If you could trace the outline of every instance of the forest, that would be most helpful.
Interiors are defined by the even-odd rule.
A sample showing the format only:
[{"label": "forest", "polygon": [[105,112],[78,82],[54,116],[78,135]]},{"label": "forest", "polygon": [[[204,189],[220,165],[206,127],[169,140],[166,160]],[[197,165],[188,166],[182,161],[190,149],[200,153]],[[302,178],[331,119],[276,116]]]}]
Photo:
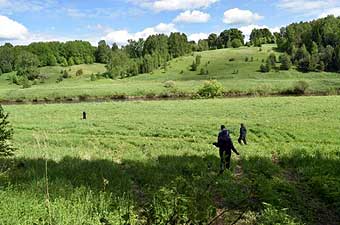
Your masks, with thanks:
[{"label": "forest", "polygon": [[[281,69],[290,69],[293,64],[302,72],[314,71],[331,71],[335,72],[340,70],[340,18],[329,17],[308,22],[295,23],[281,29],[280,33],[271,33],[269,29],[253,29],[249,41],[245,44],[244,35],[240,30],[234,28],[225,30],[218,35],[213,33],[206,39],[200,40],[196,43],[192,41],[188,41],[187,34],[175,32],[168,35],[163,34],[151,35],[145,40],[129,40],[127,45],[119,47],[115,42],[110,46],[103,40],[98,43],[98,47],[93,47],[89,42],[77,40],[64,43],[58,42],[46,42],[32,43],[27,46],[14,46],[8,43],[0,47],[0,74],[17,71],[17,76],[32,80],[39,79],[41,75],[37,69],[39,67],[60,65],[65,67],[73,65],[99,63],[106,64],[107,71],[103,76],[110,78],[121,78],[133,76],[143,73],[148,73],[160,67],[166,68],[169,60],[198,51],[202,51],[226,48],[237,48],[245,45],[259,47],[263,44],[276,43],[278,51],[288,53],[280,56]],[[275,64],[277,60],[272,54],[268,59],[266,65],[261,65],[261,72],[268,72]]]}]

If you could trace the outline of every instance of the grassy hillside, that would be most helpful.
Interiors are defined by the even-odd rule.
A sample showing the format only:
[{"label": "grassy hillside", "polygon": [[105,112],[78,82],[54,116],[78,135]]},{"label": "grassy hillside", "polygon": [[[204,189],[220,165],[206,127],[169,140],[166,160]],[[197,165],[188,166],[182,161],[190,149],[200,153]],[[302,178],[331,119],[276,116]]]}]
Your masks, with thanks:
[{"label": "grassy hillside", "polygon": [[[5,106],[15,131],[14,144],[18,149],[18,154],[14,161],[0,161],[1,169],[13,164],[12,170],[0,174],[0,224],[47,224],[50,220],[54,224],[99,224],[105,220],[109,224],[163,224],[169,220],[176,224],[189,219],[195,224],[206,224],[225,209],[224,223],[220,217],[216,224],[230,224],[244,211],[241,224],[251,224],[255,221],[262,224],[339,224],[340,196],[339,145],[339,97],[282,97],[276,98],[198,100],[60,105],[43,105]],[[238,124],[245,122],[249,132],[248,138],[249,146],[235,145],[242,156],[232,156],[232,171],[218,176],[219,164],[218,151],[210,144],[215,141],[220,123],[226,124],[235,143],[238,133]],[[49,201],[46,201],[46,171],[45,158],[47,163]],[[80,120],[83,110],[88,112],[88,121]]]},{"label": "grassy hillside", "polygon": [[[121,80],[116,80],[102,79],[95,81],[91,81],[90,77],[92,73],[105,72],[105,66],[99,64],[74,66],[70,68],[54,67],[41,68],[41,73],[49,76],[47,83],[35,85],[28,89],[24,89],[20,86],[9,84],[8,78],[11,74],[0,75],[0,100],[8,99],[12,100],[21,99],[52,99],[68,97],[88,96],[99,97],[118,95],[140,96],[151,95],[157,95],[170,91],[164,88],[164,82],[170,80],[175,81],[175,86],[178,92],[193,93],[197,91],[201,86],[204,80],[213,79],[219,80],[223,85],[227,92],[255,93],[258,91],[264,91],[270,93],[275,93],[292,87],[296,81],[303,80],[307,81],[310,86],[309,90],[313,92],[321,91],[333,93],[340,88],[340,78],[339,74],[333,73],[302,73],[295,70],[285,71],[273,71],[269,73],[259,73],[259,66],[272,50],[273,45],[265,45],[260,52],[259,48],[251,47],[243,47],[239,49],[225,49],[195,53],[191,56],[184,57],[172,60],[169,64],[166,69],[161,69],[149,74],[145,74],[134,77]],[[56,81],[62,69],[71,70],[70,73],[73,77],[56,84]],[[189,68],[195,57],[198,54],[202,56],[201,65],[197,71],[190,71]],[[209,75],[199,75],[200,69],[208,63]],[[84,75],[77,78],[74,74],[80,68],[84,70]],[[244,61],[247,56],[249,61]]]}]

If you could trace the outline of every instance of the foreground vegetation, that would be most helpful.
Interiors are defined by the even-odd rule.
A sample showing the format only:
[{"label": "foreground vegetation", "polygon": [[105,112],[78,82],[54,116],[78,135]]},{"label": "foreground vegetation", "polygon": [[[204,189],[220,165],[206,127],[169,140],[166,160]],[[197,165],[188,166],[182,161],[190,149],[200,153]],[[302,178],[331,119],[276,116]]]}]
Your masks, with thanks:
[{"label": "foreground vegetation", "polygon": [[[13,101],[40,100],[50,101],[67,99],[116,98],[130,96],[195,96],[206,80],[217,80],[222,84],[224,94],[229,96],[248,95],[256,95],[285,94],[295,86],[298,81],[304,81],[309,85],[305,93],[324,94],[338,94],[340,85],[340,76],[336,73],[317,72],[303,73],[292,69],[288,71],[273,71],[266,73],[262,73],[258,70],[261,64],[273,50],[276,45],[264,45],[260,48],[256,47],[245,47],[237,49],[224,49],[202,52],[172,60],[168,63],[166,68],[162,68],[150,73],[128,78],[114,80],[95,75],[105,73],[105,64],[79,65],[64,68],[59,66],[41,68],[40,73],[45,75],[46,79],[42,83],[38,82],[30,88],[24,88],[11,82],[13,73],[3,74],[0,78],[0,99]],[[195,71],[191,71],[192,62],[196,60],[196,56],[201,56],[200,63]],[[57,80],[63,75],[66,70],[69,76],[61,81]],[[81,75],[75,75],[79,70],[83,71]],[[204,74],[200,73],[203,68]]]},{"label": "foreground vegetation", "polygon": [[[5,106],[5,110],[10,113],[10,120],[15,132],[13,143],[18,150],[16,158],[0,161],[0,224],[210,224],[230,224],[242,217],[236,224],[309,224],[339,224],[340,199],[339,142],[339,97],[281,97],[277,98],[232,99],[114,103],[59,105],[41,105]],[[238,127],[242,121],[248,126],[250,146],[236,146],[241,154],[239,158],[233,155],[231,172],[218,176],[219,166],[218,151],[210,144],[215,141],[219,125],[223,123],[230,129],[232,137],[236,142]],[[88,120],[81,120],[82,111],[88,112]]]}]

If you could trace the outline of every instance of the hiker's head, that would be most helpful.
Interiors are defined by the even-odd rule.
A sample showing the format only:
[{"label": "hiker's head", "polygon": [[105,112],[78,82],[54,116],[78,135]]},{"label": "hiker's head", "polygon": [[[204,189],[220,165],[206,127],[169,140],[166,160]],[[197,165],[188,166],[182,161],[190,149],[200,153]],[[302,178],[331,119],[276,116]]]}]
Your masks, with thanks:
[{"label": "hiker's head", "polygon": [[241,127],[244,127],[244,125],[245,124],[241,123]]},{"label": "hiker's head", "polygon": [[221,130],[224,130],[225,129],[225,125],[221,125]]}]

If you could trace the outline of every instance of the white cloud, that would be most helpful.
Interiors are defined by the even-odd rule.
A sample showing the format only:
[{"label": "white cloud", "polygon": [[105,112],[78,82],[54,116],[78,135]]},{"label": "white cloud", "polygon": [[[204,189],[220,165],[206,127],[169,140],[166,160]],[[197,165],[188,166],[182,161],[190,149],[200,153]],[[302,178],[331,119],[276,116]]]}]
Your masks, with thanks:
[{"label": "white cloud", "polygon": [[44,10],[54,8],[58,5],[56,0],[33,0],[27,1],[29,0],[0,0],[0,13],[8,15],[12,14],[16,12],[35,12]]},{"label": "white cloud", "polygon": [[174,22],[192,23],[205,23],[209,21],[210,17],[211,16],[207,13],[206,13],[199,11],[195,10],[193,11],[187,10],[187,11],[180,13],[174,20]]},{"label": "white cloud", "polygon": [[234,25],[247,25],[252,24],[257,21],[263,18],[263,17],[256,13],[254,13],[248,10],[242,10],[238,8],[234,8],[224,12],[224,17],[223,22],[227,24]]},{"label": "white cloud", "polygon": [[252,24],[254,25],[249,25],[240,27],[239,30],[243,32],[243,34],[245,37],[245,41],[249,41],[250,35],[253,29],[261,29],[268,28],[267,26],[261,25],[263,26],[259,25],[256,25]]},{"label": "white cloud", "polygon": [[211,5],[219,1],[220,0],[129,0],[130,2],[146,7],[151,8],[156,11],[170,11],[179,10],[196,9],[209,7]]},{"label": "white cloud", "polygon": [[279,7],[290,11],[293,12],[305,12],[309,10],[317,10],[329,7],[334,2],[336,1],[332,0],[281,0],[278,4]]},{"label": "white cloud", "polygon": [[23,25],[5,16],[1,16],[0,14],[0,40],[22,40],[26,38],[28,34],[28,32],[27,28]]},{"label": "white cloud", "polygon": [[200,40],[207,39],[209,35],[210,34],[202,33],[195,33],[188,36],[188,38],[189,41],[195,41],[196,43]]},{"label": "white cloud", "polygon": [[102,39],[106,40],[109,43],[116,43],[121,46],[121,45],[125,45],[129,39],[137,40],[141,38],[146,39],[148,36],[156,34],[169,34],[172,32],[176,32],[177,30],[174,24],[170,23],[170,24],[161,23],[156,26],[147,28],[139,32],[133,33],[131,33],[127,30],[117,30],[110,32],[105,36]]},{"label": "white cloud", "polygon": [[329,9],[323,12],[318,18],[323,18],[328,16],[329,15],[334,15],[336,17],[340,16],[340,7],[336,7],[336,8]]}]

